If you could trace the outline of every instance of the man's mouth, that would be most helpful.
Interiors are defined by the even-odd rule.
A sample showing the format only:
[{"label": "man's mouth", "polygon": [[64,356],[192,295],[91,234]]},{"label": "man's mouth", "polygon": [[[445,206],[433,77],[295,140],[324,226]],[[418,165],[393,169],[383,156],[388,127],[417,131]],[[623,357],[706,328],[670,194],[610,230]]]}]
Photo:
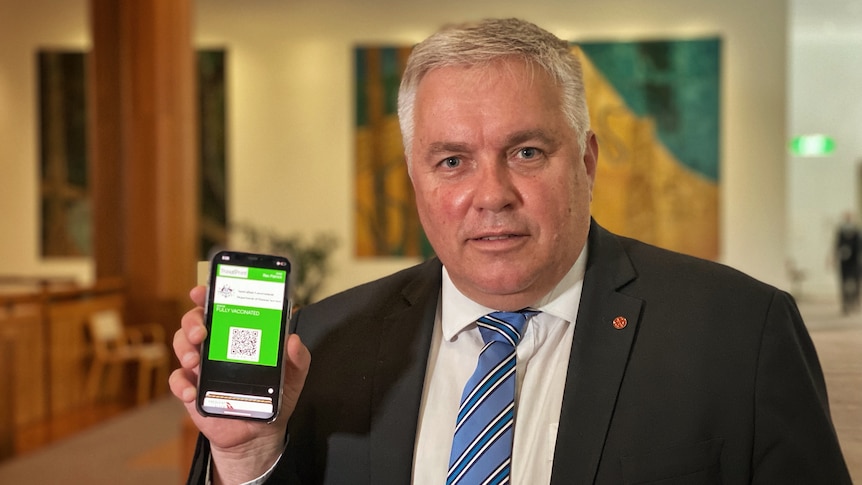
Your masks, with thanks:
[{"label": "man's mouth", "polygon": [[493,241],[498,240],[509,239],[507,238],[517,237],[517,235],[512,234],[509,234],[505,235],[486,236],[478,238],[478,239],[483,240]]},{"label": "man's mouth", "polygon": [[478,241],[500,241],[512,239],[520,238],[524,236],[524,234],[512,233],[508,233],[506,234],[492,234],[476,236],[471,240]]}]

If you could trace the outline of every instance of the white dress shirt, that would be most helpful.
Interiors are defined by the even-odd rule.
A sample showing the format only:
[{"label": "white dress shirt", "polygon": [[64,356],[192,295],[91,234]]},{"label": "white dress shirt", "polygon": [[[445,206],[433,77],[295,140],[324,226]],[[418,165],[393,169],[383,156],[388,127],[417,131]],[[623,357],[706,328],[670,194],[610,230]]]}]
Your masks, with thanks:
[{"label": "white dress shirt", "polygon": [[[563,279],[550,293],[530,307],[543,312],[529,319],[517,349],[516,409],[512,466],[512,484],[549,485],[568,364],[585,271],[587,247]],[[463,388],[475,368],[478,355],[484,343],[475,322],[481,316],[496,310],[475,303],[456,289],[445,268],[427,369],[415,447],[412,484],[417,485],[438,485],[445,482],[456,419]]]}]

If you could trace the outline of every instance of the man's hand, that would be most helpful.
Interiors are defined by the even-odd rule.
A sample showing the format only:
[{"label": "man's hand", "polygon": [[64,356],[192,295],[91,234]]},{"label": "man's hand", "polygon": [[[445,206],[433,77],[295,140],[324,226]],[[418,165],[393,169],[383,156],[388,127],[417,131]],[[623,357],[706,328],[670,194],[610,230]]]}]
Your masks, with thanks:
[{"label": "man's hand", "polygon": [[210,441],[213,463],[213,483],[241,483],[262,475],[282,453],[287,422],[294,409],[307,376],[311,357],[309,352],[297,335],[289,335],[285,345],[285,375],[282,391],[281,411],[276,421],[268,424],[254,421],[201,416],[195,406],[197,377],[200,369],[200,345],[206,336],[206,328],[203,323],[203,306],[207,287],[199,286],[191,290],[190,297],[197,306],[183,316],[180,330],[175,333],[173,347],[181,366],[170,375],[169,382],[172,393],[183,402],[191,418],[198,428]]}]

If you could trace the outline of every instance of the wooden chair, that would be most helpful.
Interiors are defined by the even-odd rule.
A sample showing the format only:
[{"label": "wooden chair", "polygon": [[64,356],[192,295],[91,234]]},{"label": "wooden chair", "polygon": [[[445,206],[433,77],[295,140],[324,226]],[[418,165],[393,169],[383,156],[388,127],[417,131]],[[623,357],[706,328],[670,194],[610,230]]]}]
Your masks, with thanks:
[{"label": "wooden chair", "polygon": [[87,388],[90,399],[94,401],[98,398],[100,386],[106,370],[110,368],[121,370],[128,363],[137,363],[137,402],[141,404],[146,402],[157,392],[153,392],[153,375],[157,388],[167,382],[169,363],[169,356],[163,328],[156,323],[136,326],[125,326],[118,310],[110,309],[96,312],[89,317],[88,326],[93,348],[93,359],[88,378]]}]

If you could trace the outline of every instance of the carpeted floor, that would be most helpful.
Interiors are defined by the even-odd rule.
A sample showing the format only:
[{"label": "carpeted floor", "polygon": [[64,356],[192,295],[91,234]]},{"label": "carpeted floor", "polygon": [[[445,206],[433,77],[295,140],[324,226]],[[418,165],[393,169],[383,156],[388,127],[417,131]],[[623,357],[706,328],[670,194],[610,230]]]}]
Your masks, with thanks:
[{"label": "carpeted floor", "polygon": [[6,485],[29,484],[126,484],[130,485],[179,484],[184,480],[186,466],[179,463],[183,454],[180,443],[185,410],[174,398],[166,396],[151,404],[112,419],[70,438],[45,447],[37,451],[0,464],[0,483]]},{"label": "carpeted floor", "polygon": [[833,420],[851,476],[855,483],[862,484],[862,314],[841,315],[837,303],[801,301],[799,306],[810,332],[819,356],[827,384],[827,389]]},{"label": "carpeted floor", "polygon": [[[183,462],[189,453],[182,441],[185,409],[168,395],[149,405],[112,419],[77,435],[0,465],[0,484],[8,485],[27,484],[138,484],[178,484],[183,482],[188,464]],[[862,484],[862,315],[841,316],[835,304],[801,301],[800,308],[813,337],[826,376],[833,419],[852,475],[856,483]]]}]

